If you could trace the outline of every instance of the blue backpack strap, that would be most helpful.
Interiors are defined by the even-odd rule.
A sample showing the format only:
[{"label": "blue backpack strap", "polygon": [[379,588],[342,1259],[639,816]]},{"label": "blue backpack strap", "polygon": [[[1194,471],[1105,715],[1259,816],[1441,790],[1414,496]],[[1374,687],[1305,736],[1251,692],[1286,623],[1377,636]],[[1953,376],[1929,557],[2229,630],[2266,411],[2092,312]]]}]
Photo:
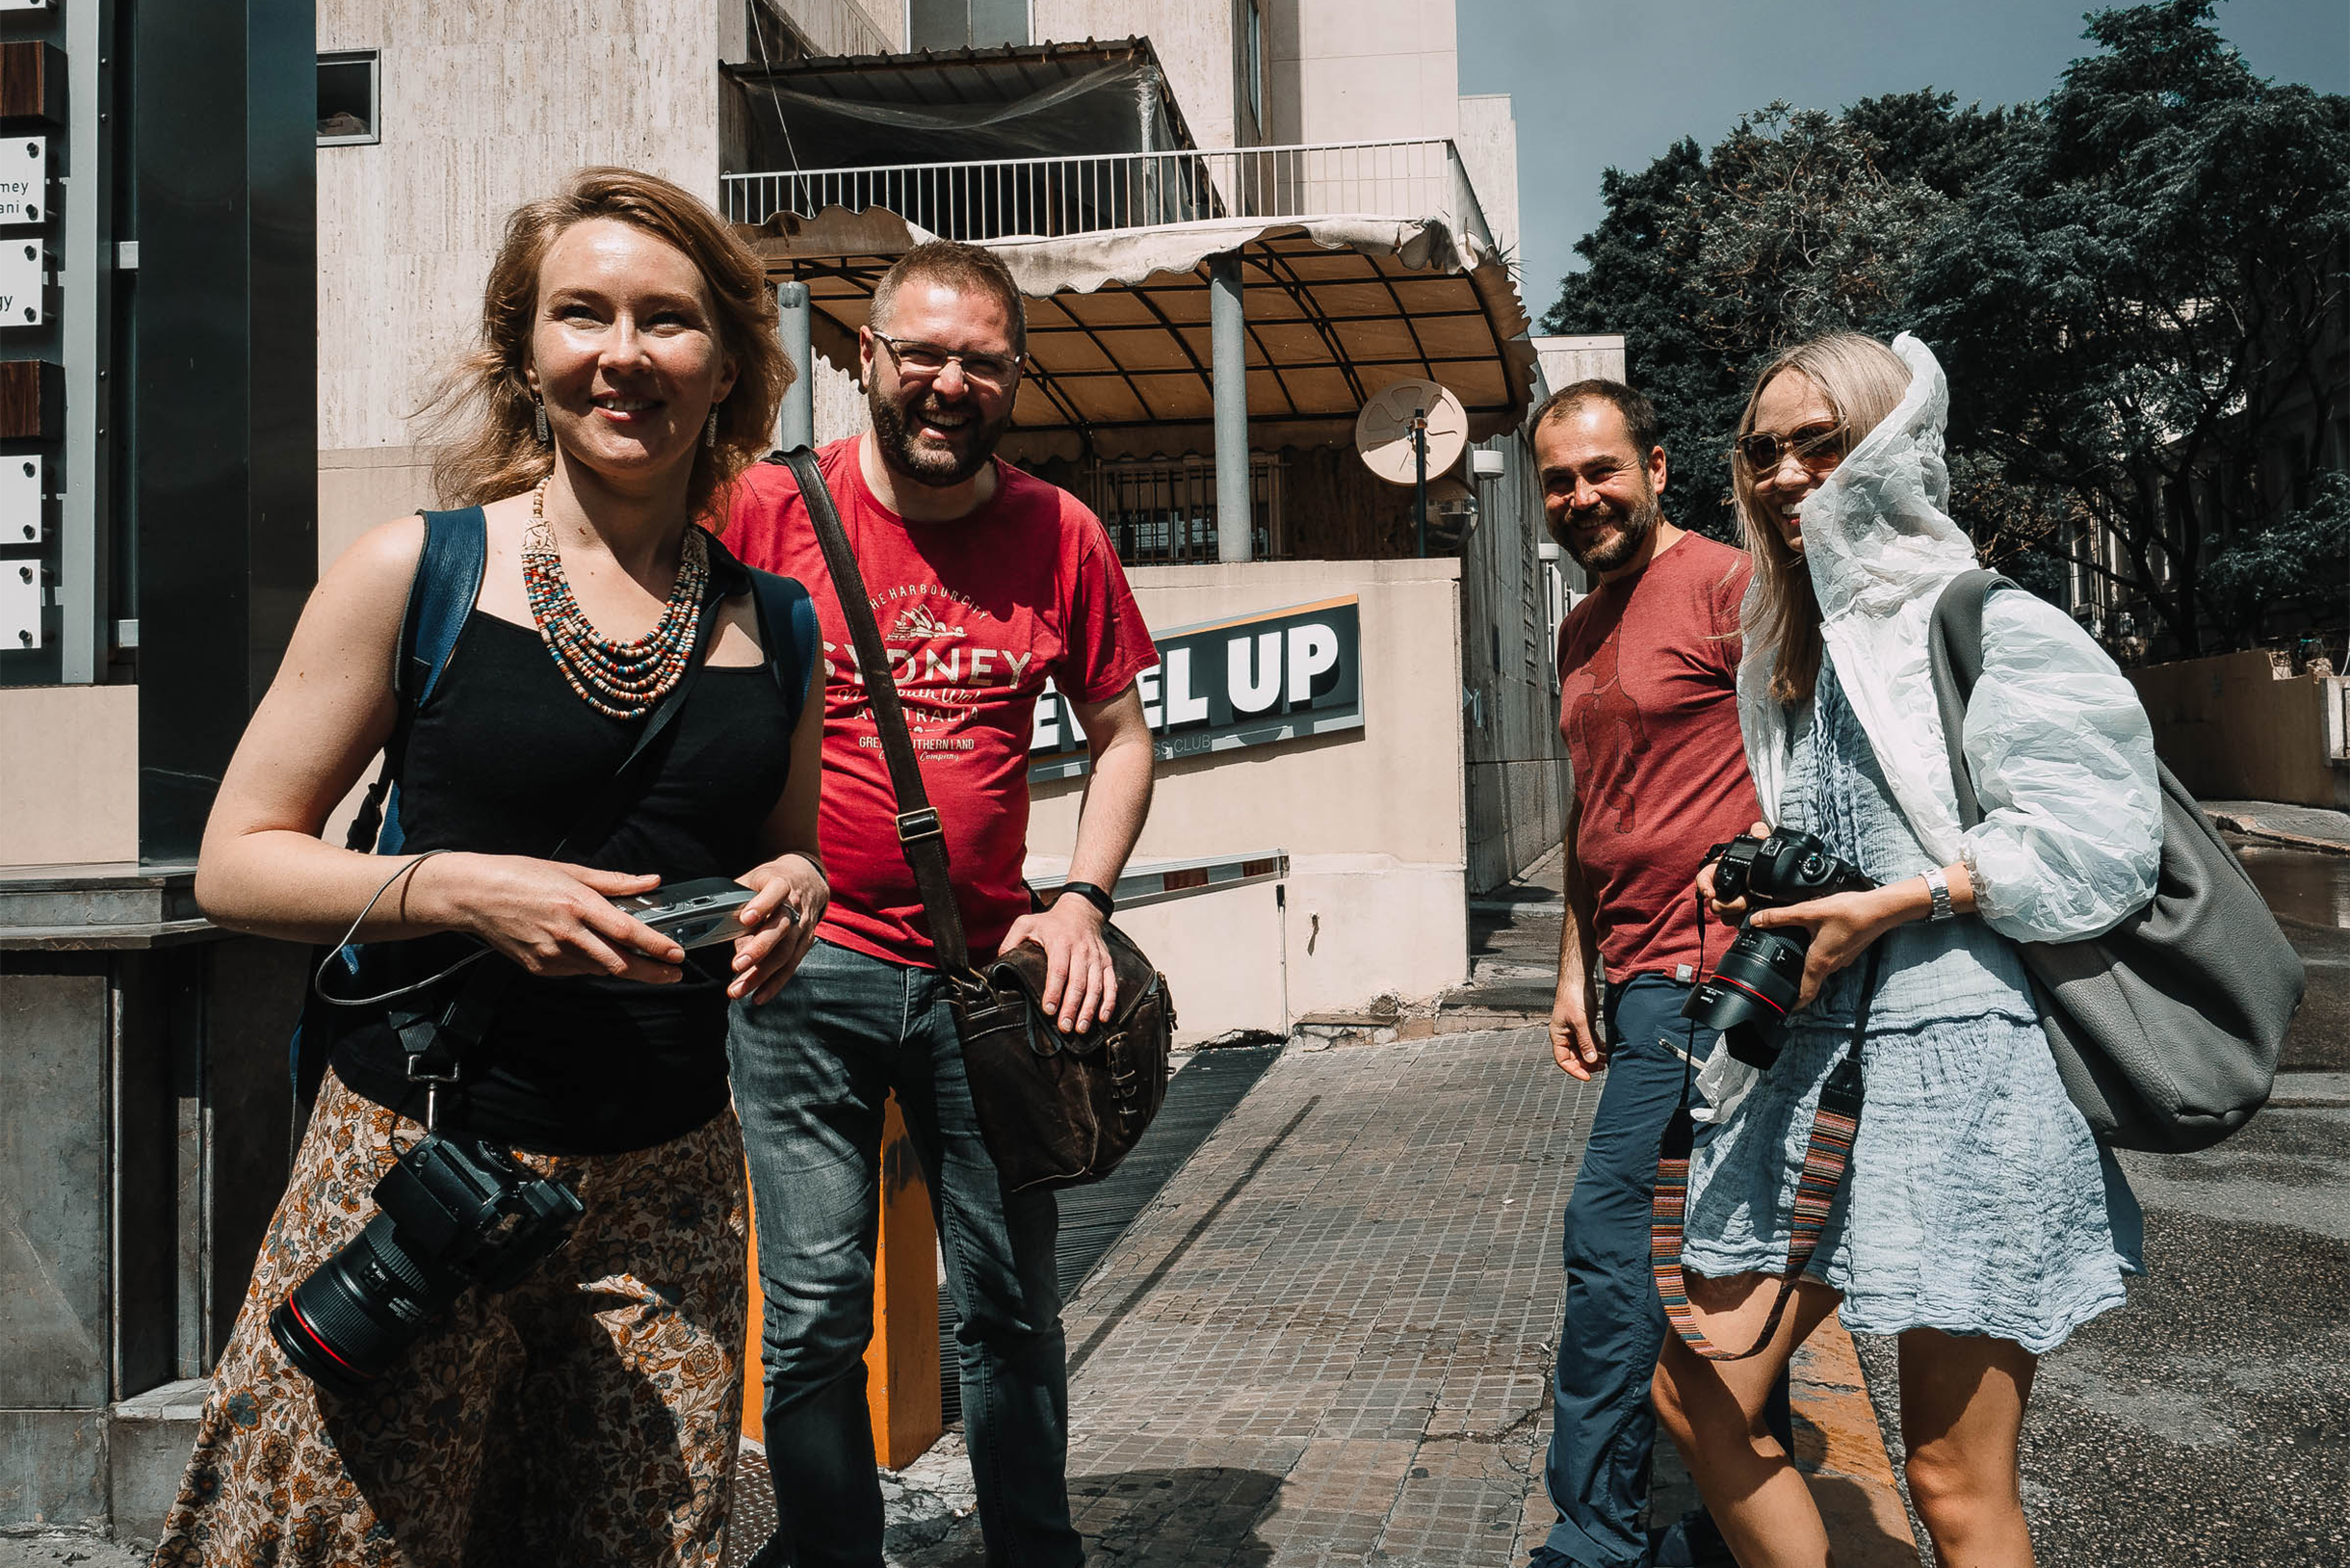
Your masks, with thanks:
[{"label": "blue backpack strap", "polygon": [[[759,606],[763,640],[770,648],[769,661],[784,698],[792,725],[796,728],[822,665],[818,654],[819,627],[812,596],[798,580],[762,571],[753,571],[753,588]],[[787,645],[791,655],[788,665],[783,655]]]},{"label": "blue backpack strap", "polygon": [[[393,680],[398,711],[378,777],[369,789],[345,841],[349,849],[397,855],[403,847],[398,783],[413,717],[436,687],[480,591],[487,559],[484,512],[477,507],[454,510],[422,512],[427,534],[405,607]],[[303,1027],[318,1020],[306,986],[303,1006],[288,1049],[298,1121],[314,1100],[326,1065],[326,1051],[318,1047],[318,1030]],[[355,972],[359,956],[354,947],[340,952],[344,964]]]},{"label": "blue backpack strap", "polygon": [[782,695],[791,726],[796,727],[814,684],[815,673],[821,666],[819,652],[820,629],[814,604],[805,587],[796,579],[744,565],[714,538],[710,545],[714,577],[727,596],[749,588],[769,666]]},{"label": "blue backpack strap", "polygon": [[478,595],[486,566],[486,533],[483,512],[479,507],[455,510],[423,512],[427,535],[406,602],[393,677],[398,712],[380,773],[352,825],[347,848],[397,854],[405,842],[398,816],[398,779],[412,719],[436,687]]}]

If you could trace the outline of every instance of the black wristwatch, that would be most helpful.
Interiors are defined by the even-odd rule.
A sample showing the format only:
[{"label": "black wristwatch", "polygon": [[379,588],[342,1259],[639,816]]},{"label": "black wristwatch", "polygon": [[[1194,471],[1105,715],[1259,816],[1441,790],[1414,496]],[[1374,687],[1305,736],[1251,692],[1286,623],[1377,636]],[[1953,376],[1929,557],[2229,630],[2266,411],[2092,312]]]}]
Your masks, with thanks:
[{"label": "black wristwatch", "polygon": [[1111,894],[1097,885],[1083,881],[1067,881],[1056,890],[1054,896],[1056,902],[1063,895],[1076,894],[1094,905],[1106,920],[1115,914],[1116,902]]}]

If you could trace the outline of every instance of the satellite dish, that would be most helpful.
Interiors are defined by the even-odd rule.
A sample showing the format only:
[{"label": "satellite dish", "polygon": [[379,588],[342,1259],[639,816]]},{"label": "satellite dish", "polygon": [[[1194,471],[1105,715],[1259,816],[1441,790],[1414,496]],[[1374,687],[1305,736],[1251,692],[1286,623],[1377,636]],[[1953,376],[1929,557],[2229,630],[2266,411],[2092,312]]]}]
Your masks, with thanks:
[{"label": "satellite dish", "polygon": [[1367,401],[1358,416],[1354,439],[1361,457],[1375,476],[1390,483],[1408,486],[1415,483],[1417,475],[1412,427],[1415,416],[1424,412],[1426,423],[1426,474],[1431,477],[1447,473],[1458,462],[1468,443],[1468,419],[1459,398],[1437,382],[1423,379],[1404,379],[1384,388]]}]

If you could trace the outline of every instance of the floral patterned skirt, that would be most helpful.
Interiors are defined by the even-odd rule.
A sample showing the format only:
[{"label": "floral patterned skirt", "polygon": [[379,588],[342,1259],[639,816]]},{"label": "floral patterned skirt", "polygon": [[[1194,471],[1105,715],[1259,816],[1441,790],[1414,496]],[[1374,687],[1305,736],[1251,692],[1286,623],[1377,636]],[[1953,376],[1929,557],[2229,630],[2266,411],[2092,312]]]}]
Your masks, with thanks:
[{"label": "floral patterned skirt", "polygon": [[741,1420],[745,1316],[746,1202],[740,1128],[731,1109],[694,1132],[655,1148],[614,1156],[516,1155],[533,1171],[567,1182],[587,1208],[567,1246],[506,1293],[465,1292],[437,1327],[365,1394],[349,1398],[319,1387],[286,1361],[266,1325],[270,1311],[373,1215],[372,1188],[421,1127],[363,1099],[329,1075],[260,1254],[244,1306],[217,1371],[189,1468],[155,1559],[160,1568],[336,1567],[440,1568],[460,1564],[718,1565]]}]

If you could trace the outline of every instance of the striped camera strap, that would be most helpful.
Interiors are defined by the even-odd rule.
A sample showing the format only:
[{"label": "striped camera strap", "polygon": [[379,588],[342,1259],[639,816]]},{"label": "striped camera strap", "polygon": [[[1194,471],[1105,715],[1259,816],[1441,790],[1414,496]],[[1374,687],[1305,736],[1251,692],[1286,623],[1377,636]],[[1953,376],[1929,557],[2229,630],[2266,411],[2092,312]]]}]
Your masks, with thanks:
[{"label": "striped camera strap", "polygon": [[1822,1085],[1789,1216],[1788,1267],[1759,1338],[1744,1351],[1730,1351],[1713,1345],[1703,1332],[1687,1297],[1682,1260],[1689,1168],[1695,1127],[1690,1108],[1691,1084],[1685,1073],[1682,1097],[1661,1140],[1652,1209],[1652,1267],[1661,1304],[1675,1331],[1693,1350],[1710,1361],[1736,1361],[1758,1354],[1776,1335],[1796,1284],[1814,1257],[1837,1193],[1848,1170],[1864,1101],[1863,1050],[1870,1005],[1878,981],[1880,951],[1874,944],[1868,949],[1850,1040]]}]

